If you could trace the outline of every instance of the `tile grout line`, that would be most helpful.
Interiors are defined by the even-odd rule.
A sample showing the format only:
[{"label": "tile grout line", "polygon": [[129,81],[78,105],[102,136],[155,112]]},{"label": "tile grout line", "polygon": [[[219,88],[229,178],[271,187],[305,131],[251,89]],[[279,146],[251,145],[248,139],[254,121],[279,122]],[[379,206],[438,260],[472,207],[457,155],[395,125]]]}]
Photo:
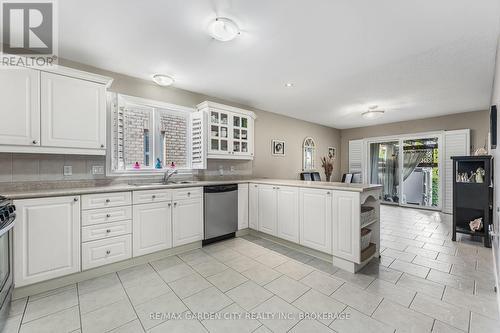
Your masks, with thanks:
[{"label": "tile grout line", "polygon": [[82,317],[80,302],[80,296],[78,283],[76,283],[76,288],[78,303],[78,310],[79,316],[80,328],[83,332]]},{"label": "tile grout line", "polygon": [[[146,332],[146,330],[142,323],[139,316],[138,315],[134,305],[133,304],[129,296],[121,278],[120,279],[120,275],[118,273],[114,273],[117,275],[118,280],[119,280],[122,287],[133,310],[136,316],[136,318],[139,322],[144,332]],[[148,265],[151,266],[149,263],[148,261]],[[119,325],[118,327],[114,327],[116,328],[120,327]],[[123,326],[122,324],[121,326]]]}]

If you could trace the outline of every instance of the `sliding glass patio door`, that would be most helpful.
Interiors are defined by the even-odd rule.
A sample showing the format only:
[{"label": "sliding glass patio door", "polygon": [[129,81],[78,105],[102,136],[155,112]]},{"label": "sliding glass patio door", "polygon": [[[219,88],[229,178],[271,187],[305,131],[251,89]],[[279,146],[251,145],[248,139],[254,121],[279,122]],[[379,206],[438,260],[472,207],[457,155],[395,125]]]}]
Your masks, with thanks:
[{"label": "sliding glass patio door", "polygon": [[402,137],[385,140],[368,142],[368,175],[370,183],[382,185],[382,203],[431,209],[441,209],[441,188],[440,169],[441,165],[439,152],[441,139],[440,135],[430,136]]}]

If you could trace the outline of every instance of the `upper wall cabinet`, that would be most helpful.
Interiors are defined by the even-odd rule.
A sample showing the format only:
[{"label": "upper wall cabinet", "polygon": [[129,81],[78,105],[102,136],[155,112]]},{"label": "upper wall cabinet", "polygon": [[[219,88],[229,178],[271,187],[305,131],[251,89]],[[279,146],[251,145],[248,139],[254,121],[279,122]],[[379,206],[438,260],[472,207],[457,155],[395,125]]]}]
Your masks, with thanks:
[{"label": "upper wall cabinet", "polygon": [[56,74],[41,72],[41,140],[42,146],[51,147],[64,147],[94,149],[106,149],[106,89],[103,85],[92,82]]},{"label": "upper wall cabinet", "polygon": [[106,149],[106,88],[111,82],[110,78],[57,66],[49,71],[43,71],[26,68],[20,68],[4,70],[0,78],[0,116],[3,121],[0,125],[0,152],[37,153],[84,154],[93,155],[105,155]]},{"label": "upper wall cabinet", "polygon": [[40,71],[22,68],[19,69],[3,69],[0,78],[0,116],[2,120],[0,123],[0,143],[4,145],[40,146],[40,109],[39,105],[40,87]]},{"label": "upper wall cabinet", "polygon": [[207,158],[220,159],[241,159],[252,160],[254,156],[254,121],[256,117],[253,112],[213,102],[203,102],[197,106],[198,110],[203,113],[206,125],[206,135]]}]

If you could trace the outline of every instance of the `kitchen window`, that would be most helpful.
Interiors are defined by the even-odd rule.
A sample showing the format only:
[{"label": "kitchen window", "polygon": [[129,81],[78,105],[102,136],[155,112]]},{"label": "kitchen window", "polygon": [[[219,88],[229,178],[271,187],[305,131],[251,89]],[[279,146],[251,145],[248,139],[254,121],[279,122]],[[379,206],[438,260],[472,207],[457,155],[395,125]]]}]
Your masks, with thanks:
[{"label": "kitchen window", "polygon": [[111,173],[148,173],[157,172],[173,166],[181,170],[191,170],[190,160],[190,115],[194,109],[123,95],[113,94],[111,101],[111,137],[112,141],[111,150]]}]

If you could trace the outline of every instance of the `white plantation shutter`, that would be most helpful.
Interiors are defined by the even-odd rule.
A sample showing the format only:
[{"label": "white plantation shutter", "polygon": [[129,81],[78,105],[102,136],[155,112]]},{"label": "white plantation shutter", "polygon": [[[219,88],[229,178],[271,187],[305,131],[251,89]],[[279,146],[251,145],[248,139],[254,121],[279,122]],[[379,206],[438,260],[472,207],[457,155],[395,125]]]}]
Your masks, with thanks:
[{"label": "white plantation shutter", "polygon": [[349,143],[349,159],[348,163],[350,173],[361,173],[363,178],[363,158],[364,160],[363,153],[363,147],[364,145],[363,140],[350,140]]},{"label": "white plantation shutter", "polygon": [[205,116],[204,112],[194,112],[190,114],[190,130],[191,138],[190,157],[191,155],[190,163],[192,169],[205,169],[206,165],[206,150],[205,127]]},{"label": "white plantation shutter", "polygon": [[445,131],[444,138],[444,174],[443,207],[443,212],[448,213],[452,213],[453,203],[453,163],[451,159],[452,156],[466,156],[470,154],[470,129],[465,129],[463,130]]}]

